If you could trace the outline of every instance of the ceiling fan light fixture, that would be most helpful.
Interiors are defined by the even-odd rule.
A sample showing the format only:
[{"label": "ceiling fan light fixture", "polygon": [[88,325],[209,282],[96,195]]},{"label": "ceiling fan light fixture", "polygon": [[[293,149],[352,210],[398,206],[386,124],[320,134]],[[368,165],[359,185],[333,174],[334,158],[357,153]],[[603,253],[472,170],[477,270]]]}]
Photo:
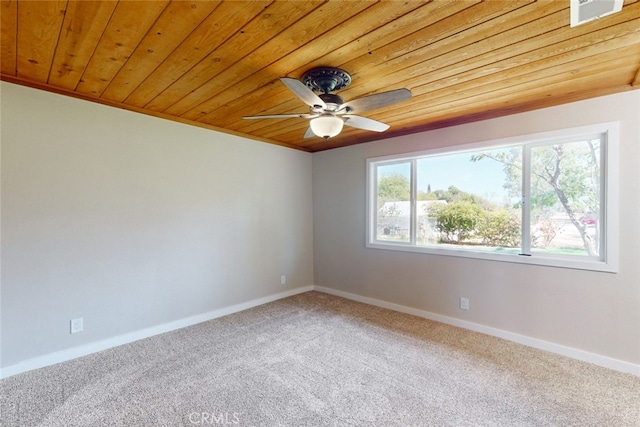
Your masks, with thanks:
[{"label": "ceiling fan light fixture", "polygon": [[323,138],[328,139],[337,135],[341,132],[344,124],[344,120],[331,114],[324,114],[315,118],[310,121],[310,127],[314,134]]},{"label": "ceiling fan light fixture", "polygon": [[[341,97],[330,92],[349,86],[352,77],[345,71],[337,68],[327,67],[321,67],[309,70],[303,75],[301,80],[290,77],[280,77],[281,82],[310,108],[308,113],[279,114],[272,114],[252,116],[244,116],[243,119],[284,118],[296,118],[311,119],[308,127],[303,136],[305,139],[317,136],[326,140],[339,135],[345,124],[350,127],[368,131],[382,132],[388,129],[390,125],[371,119],[353,114],[394,104],[411,98],[411,92],[405,88],[376,93],[358,98],[345,103]],[[322,92],[318,95],[314,92]]]}]

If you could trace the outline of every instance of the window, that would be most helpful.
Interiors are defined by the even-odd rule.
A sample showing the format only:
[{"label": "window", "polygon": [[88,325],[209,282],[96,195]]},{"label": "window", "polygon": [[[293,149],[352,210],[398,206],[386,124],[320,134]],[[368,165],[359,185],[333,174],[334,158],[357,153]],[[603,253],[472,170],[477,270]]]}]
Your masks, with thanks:
[{"label": "window", "polygon": [[368,247],[408,251],[613,272],[617,271],[617,180],[614,165],[617,161],[617,122],[506,140],[474,144],[447,150],[438,150],[368,159]]}]

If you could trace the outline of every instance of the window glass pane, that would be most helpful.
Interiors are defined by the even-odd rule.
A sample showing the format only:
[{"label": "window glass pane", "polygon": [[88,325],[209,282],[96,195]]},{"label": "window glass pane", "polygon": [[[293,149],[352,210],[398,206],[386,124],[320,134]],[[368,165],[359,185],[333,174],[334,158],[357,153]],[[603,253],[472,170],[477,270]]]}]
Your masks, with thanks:
[{"label": "window glass pane", "polygon": [[418,193],[417,218],[418,230],[417,245],[464,249],[519,253],[521,240],[521,155],[522,151],[519,146],[506,148],[426,157],[417,160],[417,183]]},{"label": "window glass pane", "polygon": [[615,219],[618,196],[616,175],[606,176],[608,170],[615,170],[618,159],[617,141],[619,132],[617,122],[589,126],[497,141],[466,145],[447,152],[443,150],[408,153],[367,160],[368,201],[367,246],[373,248],[549,266],[611,272],[618,272],[618,225]]},{"label": "window glass pane", "polygon": [[531,148],[531,223],[531,251],[553,254],[589,256],[598,257],[600,253],[601,199],[600,151],[601,147],[600,139],[588,139],[582,141],[538,146]]},{"label": "window glass pane", "polygon": [[410,242],[410,217],[411,213],[410,202],[410,186],[411,166],[409,162],[400,163],[377,166],[377,190],[376,194],[377,210],[376,239],[393,242]]}]

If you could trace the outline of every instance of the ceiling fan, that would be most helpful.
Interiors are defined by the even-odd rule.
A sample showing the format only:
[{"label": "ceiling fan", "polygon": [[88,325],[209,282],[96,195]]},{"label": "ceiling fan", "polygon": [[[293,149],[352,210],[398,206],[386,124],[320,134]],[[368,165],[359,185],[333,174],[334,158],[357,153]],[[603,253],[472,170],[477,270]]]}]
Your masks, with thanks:
[{"label": "ceiling fan", "polygon": [[[286,77],[280,79],[293,93],[309,106],[309,113],[244,116],[243,119],[288,118],[299,118],[310,119],[310,125],[304,135],[304,139],[316,136],[328,139],[337,135],[341,132],[344,125],[375,132],[382,132],[388,129],[389,125],[375,120],[353,114],[390,105],[411,98],[411,93],[407,88],[393,90],[362,97],[345,103],[340,96],[329,93],[349,86],[352,77],[345,71],[338,68],[326,67],[318,67],[304,73],[300,80]],[[320,92],[317,96],[315,92]]]}]

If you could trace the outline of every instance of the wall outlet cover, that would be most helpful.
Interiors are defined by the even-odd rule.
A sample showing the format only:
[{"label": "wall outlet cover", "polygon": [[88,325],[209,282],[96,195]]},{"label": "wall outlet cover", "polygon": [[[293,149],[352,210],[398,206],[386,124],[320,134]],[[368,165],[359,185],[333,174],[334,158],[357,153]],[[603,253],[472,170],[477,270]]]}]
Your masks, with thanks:
[{"label": "wall outlet cover", "polygon": [[83,331],[83,318],[75,318],[77,319],[72,319],[70,322],[70,333],[73,334],[78,333]]}]

